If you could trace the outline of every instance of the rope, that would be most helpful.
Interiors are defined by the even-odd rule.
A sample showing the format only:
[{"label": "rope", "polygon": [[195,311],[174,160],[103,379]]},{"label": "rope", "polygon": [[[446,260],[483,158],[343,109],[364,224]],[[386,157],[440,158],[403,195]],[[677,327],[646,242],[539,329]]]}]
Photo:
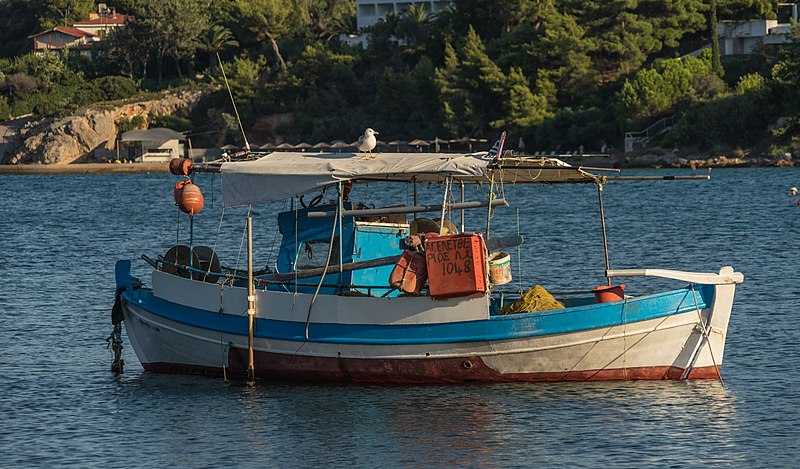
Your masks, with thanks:
[{"label": "rope", "polygon": [[295,212],[294,237],[294,242],[293,253],[294,259],[290,259],[291,264],[294,269],[295,273],[294,289],[293,306],[296,301],[298,297],[298,281],[296,263],[298,252],[299,247],[298,240],[299,221],[298,208],[298,201],[294,199],[293,203]]},{"label": "rope", "polygon": [[[521,268],[522,262],[521,245],[517,245],[517,267],[518,273],[517,277],[519,294],[523,295],[522,278]],[[515,182],[512,186],[513,201],[514,199],[516,206],[516,215],[517,235],[519,236],[521,232],[520,221],[520,213],[519,200],[517,197],[517,190]]]},{"label": "rope", "polygon": [[[246,223],[243,229],[242,236],[239,249],[237,253],[235,265],[235,272],[239,272],[239,263],[244,244],[247,233],[247,227]],[[248,204],[248,209],[247,214],[248,218],[250,215],[252,206]],[[230,284],[233,285],[233,279]]]},{"label": "rope", "polygon": [[114,324],[112,334],[107,339],[107,348],[111,348],[113,353],[113,359],[111,367],[111,371],[116,374],[120,374],[123,373],[124,367],[124,361],[122,358],[123,343],[121,333],[121,322]]},{"label": "rope", "polygon": [[[216,234],[214,243],[212,249],[212,256],[216,251],[217,245],[220,237],[221,229],[224,218],[225,212],[225,208],[223,207],[221,214],[217,232]],[[209,274],[210,276],[212,264],[210,258],[209,261],[206,273],[204,275],[203,280],[204,282]]]},{"label": "rope", "polygon": [[[705,340],[708,345],[710,354],[714,367],[717,372],[719,382],[724,388],[724,382],[716,362],[708,333],[708,329],[710,328],[710,317],[708,325],[703,321],[696,295],[694,284],[690,284],[696,311],[701,328],[701,334],[702,332],[701,340]],[[687,379],[699,354],[702,344],[697,350],[682,377],[682,379]]]},{"label": "rope", "polygon": [[305,338],[309,339],[309,332],[311,313],[314,304],[317,298],[325,277],[332,255],[336,231],[339,215],[340,205],[337,204],[336,216],[334,220],[329,246],[327,260],[318,285],[309,305],[305,328]]},{"label": "rope", "polygon": [[223,293],[224,281],[222,286],[221,284],[219,299],[220,299],[218,312],[219,314],[220,345],[220,347],[222,368],[223,372],[223,381],[227,383],[227,373],[225,355],[225,349],[223,333]]},{"label": "rope", "polygon": [[176,245],[180,245],[180,239],[179,235],[180,231],[180,218],[181,220],[180,214],[181,212],[179,207],[176,207],[177,209],[176,234]]}]

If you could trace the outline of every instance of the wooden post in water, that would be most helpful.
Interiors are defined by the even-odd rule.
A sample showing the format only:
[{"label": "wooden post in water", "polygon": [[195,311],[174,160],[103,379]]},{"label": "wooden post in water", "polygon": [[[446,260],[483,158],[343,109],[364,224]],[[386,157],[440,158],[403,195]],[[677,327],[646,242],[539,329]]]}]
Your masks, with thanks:
[{"label": "wooden post in water", "polygon": [[255,291],[253,277],[253,253],[252,230],[252,216],[247,216],[247,233],[248,255],[248,312],[248,361],[247,378],[248,384],[254,384],[254,351],[253,347],[254,335],[255,299]]}]

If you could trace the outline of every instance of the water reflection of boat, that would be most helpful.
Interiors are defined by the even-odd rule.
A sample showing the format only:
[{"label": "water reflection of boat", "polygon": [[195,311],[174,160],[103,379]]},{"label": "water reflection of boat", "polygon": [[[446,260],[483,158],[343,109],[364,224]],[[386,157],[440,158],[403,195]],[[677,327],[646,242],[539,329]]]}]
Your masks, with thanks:
[{"label": "water reflection of boat", "polygon": [[[124,320],[128,336],[143,367],[149,371],[241,376],[253,379],[416,383],[478,381],[534,381],[715,378],[719,376],[735,287],[744,277],[727,266],[714,274],[652,269],[611,270],[606,259],[606,287],[565,293],[557,299],[535,290],[536,295],[501,290],[502,279],[489,276],[489,253],[520,244],[522,237],[491,238],[489,215],[482,233],[467,232],[452,221],[464,210],[479,208],[489,212],[508,203],[494,196],[497,187],[506,184],[588,183],[597,185],[602,219],[602,189],[610,179],[550,158],[486,158],[485,154],[386,153],[373,156],[354,154],[272,153],[240,161],[200,164],[176,161],[172,169],[188,177],[193,172],[221,172],[224,207],[261,204],[290,198],[294,208],[276,215],[282,238],[276,272],[253,271],[251,253],[247,272],[222,267],[213,250],[196,246],[177,247],[155,261],[143,256],[154,268],[149,289],[130,274],[130,260],[118,261],[116,271],[118,298],[114,315],[117,356],[121,348],[120,323]],[[348,201],[351,185],[365,182],[414,185],[414,205],[372,208]],[[626,296],[610,279],[627,276],[654,276],[683,282],[682,288],[635,297]],[[454,189],[477,183],[489,190],[488,200],[451,202]],[[444,188],[441,205],[419,205],[416,196],[418,183]],[[409,224],[408,214],[433,213],[431,222]],[[337,198],[331,203],[322,203],[324,190]],[[316,194],[305,207],[299,204],[307,194]],[[252,233],[252,219],[247,218],[248,231]]]}]

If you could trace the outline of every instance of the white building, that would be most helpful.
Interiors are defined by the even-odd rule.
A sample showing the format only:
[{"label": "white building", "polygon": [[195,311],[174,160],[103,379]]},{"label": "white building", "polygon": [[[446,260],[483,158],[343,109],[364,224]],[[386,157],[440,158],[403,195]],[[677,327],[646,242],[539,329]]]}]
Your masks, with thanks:
[{"label": "white building", "polygon": [[408,1],[376,0],[356,0],[357,27],[359,30],[374,24],[391,12],[400,15],[411,5],[422,5],[428,13],[437,13],[446,9],[452,3],[448,0]]},{"label": "white building", "polygon": [[119,158],[137,162],[168,162],[174,158],[180,158],[186,155],[185,147],[188,139],[182,134],[166,128],[154,128],[145,130],[134,130],[123,133],[119,141]]},{"label": "white building", "polygon": [[[792,25],[787,16],[787,22],[780,22],[776,19],[772,20],[763,19],[747,21],[719,21],[717,25],[721,56],[744,55],[749,55],[762,46],[771,46],[785,44],[792,42],[790,36]],[[779,7],[789,7],[791,19],[796,23],[798,19],[798,4],[779,4]]]},{"label": "white building", "polygon": [[73,24],[74,28],[90,33],[99,38],[106,37],[113,29],[125,26],[126,22],[130,17],[122,14],[118,14],[114,8],[108,10],[102,3],[99,7],[99,14],[92,14],[89,20],[77,22]]}]

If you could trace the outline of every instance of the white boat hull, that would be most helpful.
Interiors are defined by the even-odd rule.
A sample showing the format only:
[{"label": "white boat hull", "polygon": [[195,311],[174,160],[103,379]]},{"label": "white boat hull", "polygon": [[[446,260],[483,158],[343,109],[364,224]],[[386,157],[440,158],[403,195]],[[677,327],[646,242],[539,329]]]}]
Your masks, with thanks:
[{"label": "white boat hull", "polygon": [[[717,378],[720,372],[734,285],[717,285],[706,289],[713,292],[713,300],[694,309],[699,292],[684,290],[678,308],[635,321],[646,301],[567,309],[535,317],[530,313],[490,319],[484,298],[446,302],[438,313],[421,314],[412,308],[396,308],[406,320],[386,310],[350,311],[357,318],[372,314],[375,324],[332,325],[324,322],[338,315],[336,302],[364,299],[331,296],[312,315],[308,339],[297,334],[305,325],[308,298],[295,297],[295,307],[267,314],[267,303],[280,304],[288,293],[260,292],[254,352],[255,378],[325,381],[438,383],[472,381],[540,381]],[[201,289],[217,292],[217,306],[226,303],[217,286],[171,276],[157,279],[159,272],[153,277],[155,286],[166,280],[171,301],[158,298],[159,292],[131,289],[122,296],[126,332],[143,367],[149,371],[244,376],[247,366],[248,337],[236,326],[243,318],[242,314],[219,313],[218,308],[196,308]],[[458,333],[457,337],[441,338],[425,334],[439,326]],[[592,317],[621,317],[617,324],[592,327]],[[179,305],[174,282],[185,283],[188,290],[181,293],[192,306]],[[397,333],[378,337],[361,331],[382,329]],[[564,331],[548,334],[548,320]],[[230,296],[240,296],[243,289],[232,289]],[[485,317],[474,318],[482,304]],[[460,312],[469,317],[467,321],[456,321]],[[380,322],[380,317],[392,317],[393,323]],[[441,326],[442,317],[449,317],[449,325]],[[396,299],[384,303],[397,305],[404,299]],[[484,336],[472,334],[476,330],[487,331]],[[633,319],[627,320],[626,306]],[[216,317],[219,327],[212,327]]]}]

